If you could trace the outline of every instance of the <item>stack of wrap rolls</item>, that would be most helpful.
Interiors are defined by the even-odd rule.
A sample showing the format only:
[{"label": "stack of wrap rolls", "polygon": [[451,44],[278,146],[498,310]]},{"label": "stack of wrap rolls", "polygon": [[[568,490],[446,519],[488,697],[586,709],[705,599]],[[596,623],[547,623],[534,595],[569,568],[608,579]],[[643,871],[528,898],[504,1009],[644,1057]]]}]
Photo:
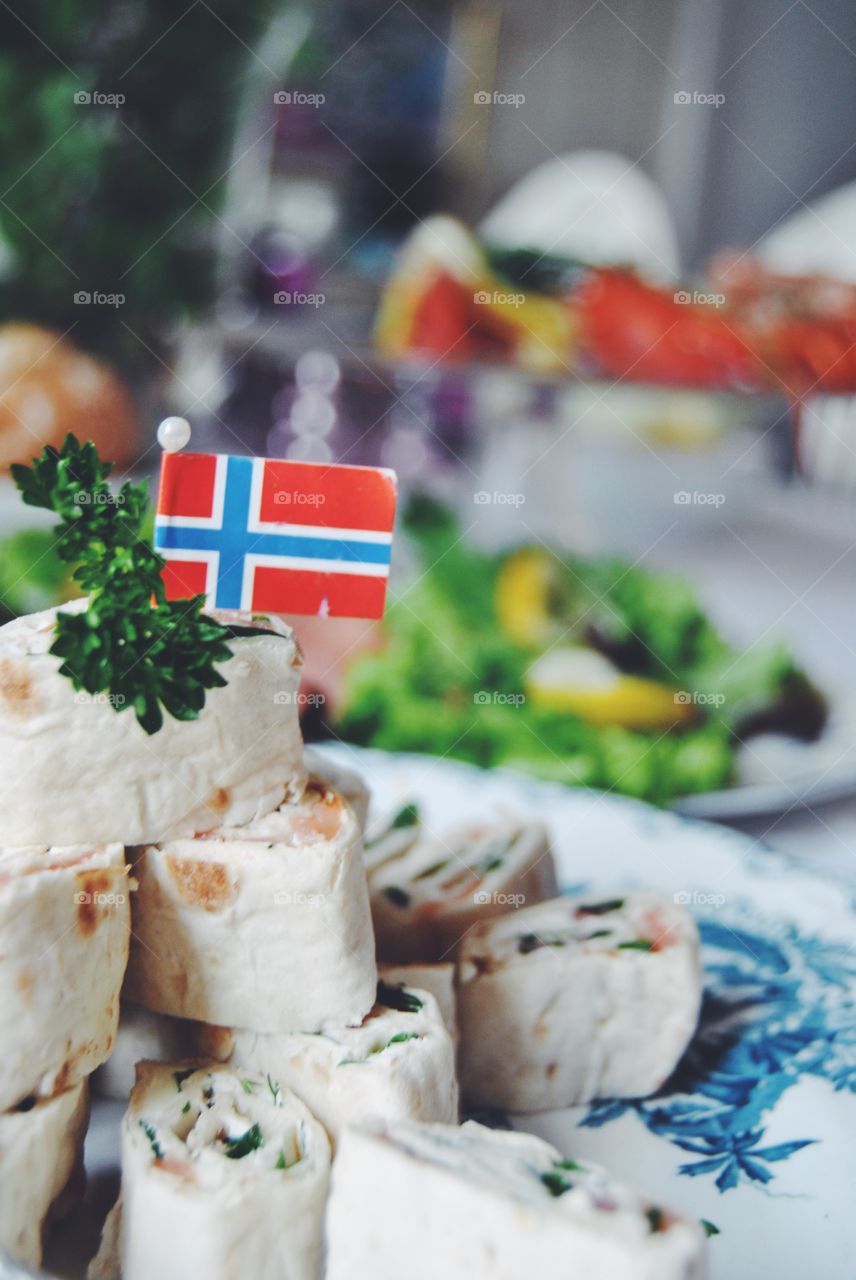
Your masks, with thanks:
[{"label": "stack of wrap rolls", "polygon": [[129,888],[122,845],[0,849],[0,1042],[5,1047],[0,1072],[0,1245],[17,1258],[35,1267],[41,1263],[44,1228],[52,1209],[79,1166],[88,1113],[88,1075],[111,1054],[117,1030],[120,991],[127,961],[130,917]]},{"label": "stack of wrap rolls", "polygon": [[[479,1101],[478,1016],[523,1026],[515,985],[543,968],[542,950],[569,971],[606,961],[606,953],[621,948],[622,970],[642,987],[666,967],[683,995],[675,1032],[652,1059],[644,1088],[663,1078],[692,1029],[698,996],[694,935],[654,903],[612,903],[615,949],[606,943],[605,924],[579,938],[576,920],[593,914],[591,903],[573,906],[570,926],[557,902],[547,834],[538,822],[483,822],[438,835],[404,812],[363,851],[368,792],[347,770],[304,756],[297,713],[300,658],[291,631],[279,625],[237,629],[224,689],[212,690],[197,721],[166,721],[158,739],[148,740],[132,716],[74,691],[49,653],[53,618],[49,613],[0,628],[0,812],[12,842],[0,855],[0,1027],[11,1049],[0,1071],[0,1246],[38,1266],[44,1228],[80,1163],[90,1073],[100,1066],[107,1089],[122,1088],[132,1061],[137,1071],[122,1134],[122,1190],[91,1275],[136,1280],[252,1275],[263,1280],[318,1280],[331,1152],[346,1152],[337,1214],[329,1231],[337,1274],[352,1275],[337,1228],[377,1150],[350,1135],[456,1125],[458,1107],[455,1055],[458,1020],[469,1096]],[[524,1079],[532,1110],[545,1104],[543,1069],[519,1035],[503,1079]],[[122,980],[131,1034],[112,1065]],[[409,1244],[389,1255],[390,1274],[406,1274]],[[508,960],[501,916],[516,917]],[[632,1039],[631,1013],[622,1009],[619,1041]],[[457,1011],[453,983],[469,988]],[[373,912],[384,965],[379,976]],[[460,1130],[440,1130],[442,1147]]]},{"label": "stack of wrap rolls", "polygon": [[[168,1080],[183,1080],[184,1061],[218,1072],[217,1079],[253,1091],[252,1081],[266,1082],[268,1093],[303,1107],[332,1147],[347,1123],[404,1119],[456,1123],[458,1114],[451,966],[423,967],[422,977],[441,997],[410,985],[406,969],[397,971],[389,982],[379,979],[362,839],[369,795],[360,777],[307,751],[304,787],[272,810],[241,825],[220,824],[186,837],[144,843],[132,851],[133,931],[124,995],[126,1016],[117,1057],[101,1071],[99,1087],[114,1095],[127,1091],[132,1063],[147,1055],[163,1065],[139,1064],[124,1133],[121,1204],[110,1217],[93,1277],[171,1275],[145,1230],[153,1199],[139,1194],[141,1158],[154,1188],[169,1188],[168,1176],[176,1174],[171,1139],[140,1148],[139,1101],[154,1085],[169,1098]],[[222,1227],[224,1259],[271,1280],[315,1280],[322,1239],[322,1214],[306,1214],[296,1205],[280,1212],[280,1235],[301,1218],[304,1231],[315,1231],[315,1249],[296,1270],[287,1247],[273,1250],[269,1267],[260,1271],[249,1243],[243,1256],[238,1242],[247,1222]],[[191,1182],[190,1203],[210,1197],[208,1212],[217,1215],[216,1187],[209,1188],[203,1173],[211,1159],[206,1144],[188,1140],[180,1156],[179,1181]],[[191,1232],[183,1234],[181,1275],[222,1276],[209,1243]],[[184,1142],[186,1121],[178,1119],[171,1132]]]},{"label": "stack of wrap rolls", "polygon": [[[167,716],[156,738],[147,736],[131,710],[102,695],[80,693],[60,670],[61,659],[50,653],[58,610],[47,610],[0,626],[0,937],[0,1202],[0,1248],[28,1266],[41,1265],[46,1224],[60,1207],[70,1207],[82,1184],[82,1146],[88,1119],[89,1075],[108,1061],[116,1043],[121,991],[128,961],[133,881],[129,879],[125,847],[196,834],[223,823],[248,824],[304,790],[303,746],[297,713],[301,658],[291,630],[269,620],[232,628],[232,655],[222,666],[226,686],[210,691],[198,719],[180,722]],[[368,974],[365,1001],[373,1000],[374,973]],[[63,607],[82,610],[85,600]]]}]

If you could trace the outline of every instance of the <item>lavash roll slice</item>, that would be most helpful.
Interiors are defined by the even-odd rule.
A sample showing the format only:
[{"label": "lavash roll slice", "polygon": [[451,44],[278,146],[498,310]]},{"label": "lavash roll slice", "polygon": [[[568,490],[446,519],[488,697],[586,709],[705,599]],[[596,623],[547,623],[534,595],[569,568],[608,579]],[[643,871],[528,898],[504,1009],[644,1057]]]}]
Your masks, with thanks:
[{"label": "lavash roll slice", "polygon": [[130,893],[123,846],[115,844],[106,846],[0,849],[0,1046],[0,1111],[7,1111],[26,1099],[48,1097],[81,1081],[111,1054],[119,1015],[119,995],[127,962],[130,924]]},{"label": "lavash roll slice", "polygon": [[656,1091],[672,1073],[696,1028],[703,989],[698,934],[691,916],[672,899],[645,892],[631,892],[620,897],[566,896],[481,925],[466,938],[458,957],[458,1011],[461,1033],[459,1064],[463,1096],[473,1104],[528,1112],[565,1107],[604,1097],[641,1097]]},{"label": "lavash roll slice", "polygon": [[332,758],[327,752],[307,746],[304,751],[304,765],[308,778],[343,796],[353,809],[361,831],[365,832],[370,801],[370,791],[363,777],[358,771],[347,766]]},{"label": "lavash roll slice", "polygon": [[300,1100],[273,1080],[242,1073],[224,1065],[156,1064],[139,1063],[136,1083],[121,1130],[122,1168],[120,1251],[123,1280],[234,1280],[237,1276],[259,1280],[317,1280],[330,1164],[329,1142],[323,1128]]},{"label": "lavash roll slice", "polygon": [[250,1031],[211,1029],[209,1040],[201,1040],[200,1051],[219,1058],[226,1052],[233,1064],[276,1079],[296,1093],[324,1125],[334,1143],[346,1126],[374,1119],[390,1122],[402,1119],[454,1123],[459,1115],[454,1045],[433,995],[426,991],[379,982],[376,1005],[360,1025],[326,1030],[324,1034],[261,1035]]},{"label": "lavash roll slice", "polygon": [[[281,803],[293,782],[303,783],[302,743],[298,720],[299,653],[292,631],[276,620],[235,629],[231,658],[218,668],[228,684],[208,691],[199,719],[181,722],[166,714],[162,728],[151,737],[138,725],[131,707],[117,711],[107,698],[76,693],[69,679],[59,674],[61,660],[51,654],[57,609],[18,618],[0,628],[0,830],[7,845],[30,845],[120,841],[132,845],[208,830],[222,823],[247,823]],[[80,609],[87,603],[81,600],[63,608]]]},{"label": "lavash roll slice", "polygon": [[134,929],[126,990],[127,998],[155,1011],[205,1022],[271,1032],[320,1029],[360,1021],[373,1006],[377,979],[371,918],[361,850],[361,835],[354,813],[338,794],[311,783],[300,799],[242,828],[222,828],[204,837],[145,847],[135,862]]},{"label": "lavash roll slice", "polygon": [[707,1247],[700,1226],[672,1213],[587,1162],[565,1160],[555,1148],[530,1134],[491,1130],[470,1121],[459,1128],[403,1123],[378,1132],[346,1131],[335,1161],[327,1220],[327,1280],[477,1280],[496,1280],[500,1277],[572,1277],[587,1280],[705,1280]]},{"label": "lavash roll slice", "polygon": [[[509,820],[468,824],[441,834],[425,833],[411,843],[399,856],[391,856],[369,868],[368,877],[378,957],[382,963],[438,962],[450,960],[470,929],[480,921],[550,897],[557,892],[555,870],[546,829],[540,822]],[[406,827],[397,829],[389,835],[390,841]]]},{"label": "lavash roll slice", "polygon": [[38,1267],[42,1260],[42,1236],[50,1211],[80,1164],[88,1116],[87,1084],[85,1080],[55,1095],[0,1114],[0,1247],[27,1265]]}]

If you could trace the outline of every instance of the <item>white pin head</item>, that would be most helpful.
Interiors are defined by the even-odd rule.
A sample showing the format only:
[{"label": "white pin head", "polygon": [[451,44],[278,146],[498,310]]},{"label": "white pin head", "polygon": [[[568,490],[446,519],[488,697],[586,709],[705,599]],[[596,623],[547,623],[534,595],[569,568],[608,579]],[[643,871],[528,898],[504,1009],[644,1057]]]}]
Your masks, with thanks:
[{"label": "white pin head", "polygon": [[191,436],[191,427],[189,422],[184,418],[177,416],[169,416],[160,423],[157,432],[157,438],[160,445],[165,452],[171,453],[180,451],[189,443]]}]

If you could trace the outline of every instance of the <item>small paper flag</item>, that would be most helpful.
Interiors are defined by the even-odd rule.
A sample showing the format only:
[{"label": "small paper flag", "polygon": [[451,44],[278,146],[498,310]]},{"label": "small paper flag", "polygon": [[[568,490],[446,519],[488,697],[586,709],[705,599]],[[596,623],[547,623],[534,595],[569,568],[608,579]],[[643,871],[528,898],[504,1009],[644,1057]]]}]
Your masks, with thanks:
[{"label": "small paper flag", "polygon": [[204,593],[209,607],[218,609],[378,619],[384,608],[396,504],[396,476],[386,469],[222,455],[223,454],[164,453],[153,545],[165,559],[164,582],[170,600]]}]

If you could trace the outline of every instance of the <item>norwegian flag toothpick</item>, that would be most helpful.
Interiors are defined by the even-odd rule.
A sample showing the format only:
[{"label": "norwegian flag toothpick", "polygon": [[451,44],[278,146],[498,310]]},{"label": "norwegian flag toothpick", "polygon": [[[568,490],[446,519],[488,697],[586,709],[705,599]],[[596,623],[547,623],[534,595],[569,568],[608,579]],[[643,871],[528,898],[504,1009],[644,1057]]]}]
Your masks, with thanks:
[{"label": "norwegian flag toothpick", "polygon": [[166,452],[163,457],[153,545],[167,562],[163,577],[169,599],[205,594],[209,606],[220,609],[360,618],[380,618],[384,608],[396,504],[396,474],[386,469],[222,455]]}]

